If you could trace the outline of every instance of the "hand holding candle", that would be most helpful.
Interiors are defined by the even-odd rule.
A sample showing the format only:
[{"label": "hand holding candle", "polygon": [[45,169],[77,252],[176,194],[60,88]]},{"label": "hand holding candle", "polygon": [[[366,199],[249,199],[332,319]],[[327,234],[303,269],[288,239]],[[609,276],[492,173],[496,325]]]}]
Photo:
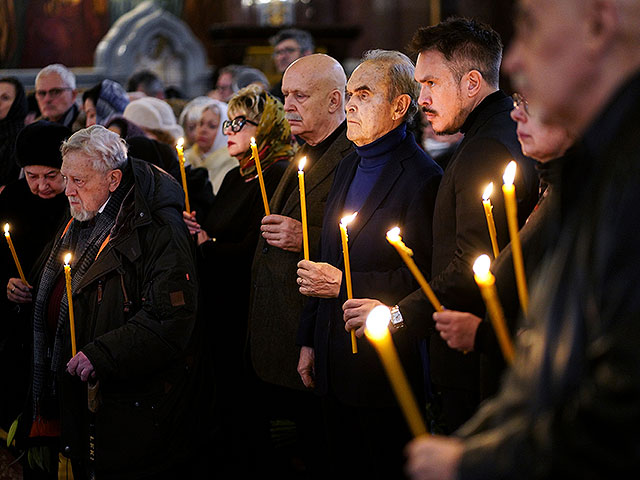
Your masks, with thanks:
[{"label": "hand holding candle", "polygon": [[176,148],[178,155],[183,188],[185,196],[185,210],[189,213],[191,212],[190,207],[188,192],[186,176],[184,156],[184,150],[183,152],[184,144],[184,138],[181,137],[176,144]]},{"label": "hand holding candle", "polygon": [[519,299],[524,314],[526,315],[528,310],[528,295],[522,251],[520,242],[517,215],[517,205],[516,201],[515,188],[513,184],[516,171],[516,161],[511,161],[506,168],[503,177],[503,190],[508,227],[510,236],[512,255]]},{"label": "hand holding candle", "polygon": [[402,411],[414,437],[420,436],[428,433],[423,419],[414,396],[411,390],[388,329],[389,322],[391,318],[389,308],[385,306],[377,306],[370,313],[366,321],[365,335],[372,342],[378,353]]},{"label": "hand holding candle", "polygon": [[15,249],[9,233],[10,227],[7,222],[4,227],[4,234],[11,252],[17,269],[19,274],[20,278],[24,284],[30,287],[29,283],[27,282],[20,263]]},{"label": "hand holding candle", "polygon": [[75,327],[73,307],[72,297],[71,274],[70,269],[71,253],[67,253],[64,258],[65,263],[64,268],[68,305],[70,328],[71,341],[72,351],[72,357],[76,357],[75,356],[77,352],[76,346]]},{"label": "hand holding candle", "polygon": [[252,154],[258,175],[259,183],[261,191],[263,203],[264,205],[265,215],[270,215],[270,211],[264,181],[263,175],[261,167],[260,160],[257,147],[256,142],[254,137],[252,137],[250,142]]},{"label": "hand holding candle", "polygon": [[[348,238],[347,225],[357,216],[357,212],[342,218],[339,225],[340,229],[343,250],[345,270],[345,276],[347,295],[348,299],[352,299],[353,297],[350,266],[348,244]],[[358,352],[355,330],[351,330],[352,353],[355,354]]]},{"label": "hand holding candle", "polygon": [[492,209],[493,207],[491,203],[490,197],[493,190],[493,182],[491,182],[484,191],[483,196],[483,205],[487,222],[494,258],[497,258],[499,253],[499,249],[497,241],[497,235],[495,223],[492,213]]},{"label": "hand holding candle", "polygon": [[306,157],[302,157],[298,165],[298,171],[299,189],[300,197],[301,217],[303,241],[303,251],[305,260],[309,260],[309,245],[308,236],[307,215],[306,200],[304,178],[304,169],[306,162]]},{"label": "hand holding candle", "polygon": [[484,300],[502,352],[504,357],[508,364],[512,364],[514,356],[514,348],[506,324],[503,311],[498,299],[497,292],[495,286],[495,278],[490,271],[490,258],[486,255],[482,255],[476,259],[473,267],[475,280],[479,287]]},{"label": "hand holding candle", "polygon": [[436,311],[443,311],[443,307],[437,298],[435,294],[413,260],[413,251],[405,245],[400,234],[400,227],[395,227],[388,231],[386,237],[388,242],[395,247],[401,257],[411,272],[418,283]]}]

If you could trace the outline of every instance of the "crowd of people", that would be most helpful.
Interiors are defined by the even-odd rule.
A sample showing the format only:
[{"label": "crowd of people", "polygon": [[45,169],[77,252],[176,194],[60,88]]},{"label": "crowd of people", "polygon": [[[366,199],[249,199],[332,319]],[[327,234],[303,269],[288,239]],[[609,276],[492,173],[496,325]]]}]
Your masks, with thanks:
[{"label": "crowd of people", "polygon": [[[468,479],[625,478],[638,471],[640,440],[633,427],[640,414],[640,384],[637,178],[640,93],[640,5],[630,0],[519,0],[513,41],[502,65],[503,41],[491,27],[473,19],[453,18],[415,32],[411,46],[416,62],[400,51],[369,50],[349,77],[336,59],[317,52],[309,33],[288,29],[273,37],[274,61],[283,78],[272,89],[260,70],[234,64],[221,69],[214,90],[185,102],[173,102],[152,73],[137,72],[125,87],[107,78],[78,96],[74,74],[59,63],[44,67],[37,75],[34,94],[41,116],[30,122],[26,89],[15,78],[0,78],[0,221],[6,224],[25,275],[19,275],[8,241],[1,249],[5,287],[0,325],[0,423],[27,479],[56,479],[65,461],[76,479],[265,478]],[[494,251],[481,196],[487,184],[501,185],[505,167],[512,160],[517,167],[515,183],[519,247],[512,244],[502,195],[492,194],[496,256],[491,266],[516,360],[505,360],[471,267],[477,256]],[[390,313],[388,328],[428,433],[414,438],[375,349],[364,335],[368,314],[381,305]],[[384,234],[396,225],[443,309],[437,309]],[[520,248],[531,299],[524,306],[513,262]],[[508,96],[499,86],[502,66],[518,91]],[[303,158],[306,209],[302,211],[298,161]],[[346,245],[338,227],[342,218],[353,212]],[[181,137],[185,144],[183,171],[175,145]]]}]

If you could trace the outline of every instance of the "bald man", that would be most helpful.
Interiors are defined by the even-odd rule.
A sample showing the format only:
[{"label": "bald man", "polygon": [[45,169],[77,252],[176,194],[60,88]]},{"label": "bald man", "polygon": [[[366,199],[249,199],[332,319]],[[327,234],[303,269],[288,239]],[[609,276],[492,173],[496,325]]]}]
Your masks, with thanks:
[{"label": "bald man", "polygon": [[[269,203],[272,214],[263,218],[261,230],[262,236],[257,246],[252,269],[252,292],[249,321],[250,351],[253,366],[261,382],[261,403],[279,406],[281,413],[271,408],[265,413],[272,418],[288,418],[296,423],[298,433],[304,437],[307,431],[322,428],[320,424],[314,426],[309,424],[320,417],[318,400],[306,390],[296,371],[299,355],[296,339],[299,320],[306,297],[300,294],[296,282],[297,263],[303,258],[301,218],[296,161],[289,166]],[[325,203],[333,181],[334,171],[339,162],[354,149],[346,134],[344,99],[346,77],[342,66],[332,57],[322,54],[314,54],[297,59],[285,72],[283,79],[284,106],[293,134],[305,142],[297,155],[297,160],[306,155],[305,178],[310,257],[317,258]],[[304,445],[302,454],[321,453],[323,447]],[[318,472],[320,467],[314,460],[306,457],[307,469]],[[322,435],[313,435],[315,442]]]},{"label": "bald man", "polygon": [[515,37],[504,63],[517,88],[528,99],[530,107],[545,123],[564,126],[579,138],[577,150],[562,167],[558,210],[563,230],[554,238],[555,246],[537,273],[538,281],[531,284],[528,316],[518,337],[515,364],[503,380],[502,391],[457,432],[458,438],[433,437],[416,439],[409,447],[408,471],[414,480],[481,479],[637,478],[640,467],[640,436],[637,429],[640,419],[640,269],[640,209],[640,169],[640,3],[635,0],[519,0]]}]

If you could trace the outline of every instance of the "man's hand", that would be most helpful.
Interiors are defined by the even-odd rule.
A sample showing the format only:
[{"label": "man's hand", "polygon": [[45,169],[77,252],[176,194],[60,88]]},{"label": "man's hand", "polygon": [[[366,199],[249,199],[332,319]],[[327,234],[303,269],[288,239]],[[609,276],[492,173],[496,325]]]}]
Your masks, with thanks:
[{"label": "man's hand", "polygon": [[446,310],[442,312],[436,312],[432,315],[435,322],[435,328],[440,332],[440,336],[445,340],[450,348],[466,352],[474,350],[475,337],[478,326],[482,319],[470,313]]},{"label": "man's hand", "polygon": [[278,215],[269,215],[262,218],[261,233],[269,245],[277,247],[287,251],[298,252],[302,251],[302,223],[289,217]]},{"label": "man's hand", "polygon": [[188,228],[191,235],[199,234],[201,230],[201,226],[196,219],[196,211],[189,212],[183,211],[183,219]]},{"label": "man's hand", "polygon": [[339,296],[342,277],[342,271],[327,263],[320,263],[304,260],[302,260],[297,264],[298,268],[297,273],[298,277],[297,281],[300,293],[304,295],[323,298],[335,298]]},{"label": "man's hand", "polygon": [[297,371],[299,374],[305,387],[310,388],[310,389],[315,387],[314,374],[314,350],[312,347],[302,346],[300,352],[299,362],[297,367]]},{"label": "man's hand", "polygon": [[9,301],[16,303],[23,304],[32,302],[32,292],[31,294],[32,287],[27,286],[20,278],[10,278],[7,285],[7,297]]},{"label": "man's hand", "polygon": [[462,455],[463,447],[461,440],[453,437],[427,436],[421,436],[411,441],[406,448],[406,453],[408,457],[405,470],[411,480],[453,480],[457,477],[457,473]]},{"label": "man's hand", "polygon": [[83,382],[88,380],[90,376],[95,379],[95,374],[94,367],[84,353],[78,352],[67,364],[67,372],[72,375],[78,375]]},{"label": "man's hand", "polygon": [[[345,330],[349,332],[354,329],[356,330],[356,336],[361,337],[364,335],[365,323],[370,312],[377,306],[384,305],[380,301],[373,299],[352,299],[346,301],[343,305],[343,318],[345,322]],[[394,333],[398,329],[393,329],[392,333]]]}]

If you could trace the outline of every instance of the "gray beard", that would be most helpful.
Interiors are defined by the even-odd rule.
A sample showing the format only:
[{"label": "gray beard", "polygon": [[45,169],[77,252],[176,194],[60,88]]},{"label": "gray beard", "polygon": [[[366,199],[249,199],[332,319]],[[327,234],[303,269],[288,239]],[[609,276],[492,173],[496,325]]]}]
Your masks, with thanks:
[{"label": "gray beard", "polygon": [[71,213],[74,219],[78,221],[83,222],[89,220],[93,218],[97,215],[98,211],[90,211],[82,209],[79,211],[75,211],[71,210]]}]

